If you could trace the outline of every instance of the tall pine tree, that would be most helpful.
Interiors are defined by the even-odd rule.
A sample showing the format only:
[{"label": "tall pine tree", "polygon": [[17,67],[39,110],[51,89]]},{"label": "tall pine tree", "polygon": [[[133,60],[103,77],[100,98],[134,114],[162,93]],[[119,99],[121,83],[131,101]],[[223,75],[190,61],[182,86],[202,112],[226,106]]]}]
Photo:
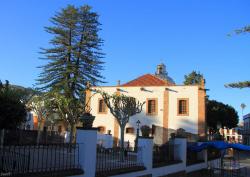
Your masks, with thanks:
[{"label": "tall pine tree", "polygon": [[[42,71],[38,80],[38,85],[40,89],[49,93],[48,95],[56,95],[60,94],[61,96],[56,98],[61,98],[70,102],[69,106],[71,106],[65,110],[71,110],[71,108],[75,110],[83,110],[81,111],[76,111],[74,114],[65,112],[67,120],[71,127],[71,134],[74,135],[74,129],[84,108],[84,94],[85,88],[88,82],[94,85],[103,82],[103,77],[100,72],[103,68],[104,61],[102,61],[103,55],[101,48],[103,41],[98,34],[100,30],[100,24],[98,21],[98,14],[91,11],[91,7],[86,5],[85,6],[77,7],[70,5],[55,14],[51,19],[52,26],[45,28],[47,32],[54,36],[50,41],[51,47],[49,48],[42,48],[43,59],[48,60],[47,64],[41,67]],[[59,104],[57,109],[61,109]],[[70,140],[74,140],[72,136]]]}]

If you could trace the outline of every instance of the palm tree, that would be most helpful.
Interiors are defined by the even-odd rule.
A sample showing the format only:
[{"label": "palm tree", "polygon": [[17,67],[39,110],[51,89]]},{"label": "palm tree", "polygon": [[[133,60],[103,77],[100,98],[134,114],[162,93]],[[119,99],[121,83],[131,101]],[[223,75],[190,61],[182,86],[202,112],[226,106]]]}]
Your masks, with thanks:
[{"label": "palm tree", "polygon": [[240,106],[242,110],[242,118],[243,116],[243,112],[246,107],[247,106],[243,103],[242,102]]}]

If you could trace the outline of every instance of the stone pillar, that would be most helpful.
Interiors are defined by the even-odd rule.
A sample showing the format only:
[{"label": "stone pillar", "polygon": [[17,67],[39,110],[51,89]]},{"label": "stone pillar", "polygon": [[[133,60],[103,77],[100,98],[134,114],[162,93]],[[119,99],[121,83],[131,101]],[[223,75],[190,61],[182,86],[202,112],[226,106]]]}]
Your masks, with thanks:
[{"label": "stone pillar", "polygon": [[77,128],[76,139],[76,143],[80,144],[79,145],[79,160],[81,167],[84,171],[84,173],[83,177],[88,177],[95,176],[96,166],[96,153],[97,135],[97,129],[95,128],[89,129]]},{"label": "stone pillar", "polygon": [[174,156],[175,160],[181,160],[185,165],[186,167],[186,163],[187,147],[187,142],[186,138],[175,138],[174,141],[175,148],[174,151]]},{"label": "stone pillar", "polygon": [[152,169],[153,163],[153,138],[149,138],[139,137],[138,140],[138,155],[139,157],[137,158],[141,158],[142,162],[143,162],[144,166],[147,170]]}]

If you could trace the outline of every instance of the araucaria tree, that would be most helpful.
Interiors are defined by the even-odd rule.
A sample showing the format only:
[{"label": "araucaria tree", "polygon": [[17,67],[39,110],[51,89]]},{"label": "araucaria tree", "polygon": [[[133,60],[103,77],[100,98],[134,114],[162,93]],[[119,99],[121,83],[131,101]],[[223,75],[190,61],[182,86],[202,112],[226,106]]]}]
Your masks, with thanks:
[{"label": "araucaria tree", "polygon": [[[246,81],[243,81],[231,83],[225,85],[225,87],[234,88],[238,88],[242,89],[243,88],[250,88],[250,80]],[[235,33],[238,34],[246,33],[250,33],[250,25],[248,25],[240,29],[235,30]]]},{"label": "araucaria tree", "polygon": [[142,108],[145,103],[146,102],[141,103],[138,101],[133,97],[123,95],[112,94],[114,95],[109,95],[108,93],[104,92],[100,92],[103,98],[105,103],[109,109],[111,113],[116,119],[120,127],[121,133],[120,132],[120,137],[121,147],[124,148],[124,132],[126,125],[129,121],[130,117],[141,112],[142,110]]},{"label": "araucaria tree", "polygon": [[[100,30],[100,24],[98,21],[98,17],[97,13],[91,11],[91,7],[86,5],[85,6],[77,7],[69,5],[56,14],[55,16],[51,18],[52,26],[46,27],[46,31],[53,36],[49,43],[51,44],[51,48],[42,49],[42,54],[44,55],[44,59],[48,61],[48,63],[40,68],[43,70],[39,76],[38,83],[39,89],[48,93],[53,93],[47,95],[59,95],[62,100],[57,103],[65,101],[69,104],[63,106],[69,106],[65,109],[64,116],[68,118],[66,120],[70,124],[71,134],[75,135],[75,126],[81,115],[77,112],[67,112],[73,109],[83,109],[79,103],[79,100],[84,100],[85,96],[85,88],[88,81],[92,86],[104,81],[100,72],[103,68],[103,54],[101,51],[102,39],[97,35]],[[60,110],[60,105],[58,105],[57,110]],[[58,97],[53,98],[57,99]]]}]

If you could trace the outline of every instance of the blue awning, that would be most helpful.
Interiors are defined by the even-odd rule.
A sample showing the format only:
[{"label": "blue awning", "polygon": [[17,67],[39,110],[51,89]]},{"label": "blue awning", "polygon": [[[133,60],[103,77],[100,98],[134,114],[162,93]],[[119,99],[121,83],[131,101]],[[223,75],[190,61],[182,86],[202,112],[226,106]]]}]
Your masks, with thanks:
[{"label": "blue awning", "polygon": [[250,151],[250,146],[245,145],[241,144],[235,144],[229,143],[222,141],[213,141],[209,142],[206,142],[202,143],[199,145],[192,145],[187,148],[192,151],[199,152],[205,149],[209,148],[213,148],[221,150],[226,150],[224,149],[232,148],[238,150],[246,151]]}]

